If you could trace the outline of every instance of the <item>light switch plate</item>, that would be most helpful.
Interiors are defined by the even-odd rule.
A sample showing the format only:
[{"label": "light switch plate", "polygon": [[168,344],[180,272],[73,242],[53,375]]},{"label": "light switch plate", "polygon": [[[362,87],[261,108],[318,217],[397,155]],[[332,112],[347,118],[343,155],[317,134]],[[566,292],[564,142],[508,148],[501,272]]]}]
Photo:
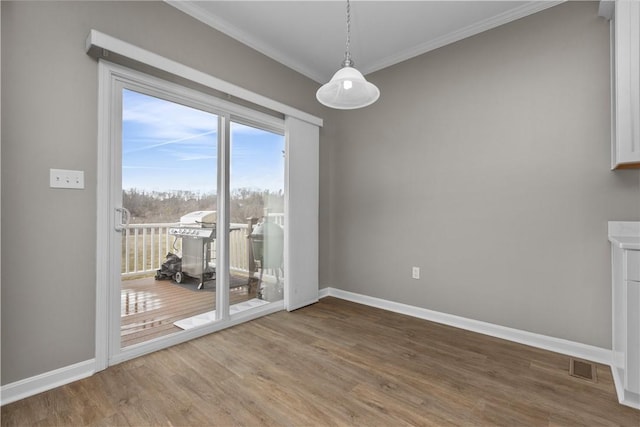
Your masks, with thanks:
[{"label": "light switch plate", "polygon": [[53,188],[82,189],[84,189],[84,171],[70,170],[54,169],[50,169],[50,187]]}]

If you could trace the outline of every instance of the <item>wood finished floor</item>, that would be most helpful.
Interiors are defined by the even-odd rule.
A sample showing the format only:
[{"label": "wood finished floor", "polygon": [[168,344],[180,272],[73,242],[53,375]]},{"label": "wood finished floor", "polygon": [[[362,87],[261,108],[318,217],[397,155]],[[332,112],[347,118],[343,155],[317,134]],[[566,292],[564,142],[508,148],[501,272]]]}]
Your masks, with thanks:
[{"label": "wood finished floor", "polygon": [[[121,346],[125,347],[142,342],[181,331],[182,330],[172,324],[176,321],[214,310],[216,297],[215,291],[205,290],[191,290],[176,284],[169,280],[156,281],[152,276],[129,280],[123,280],[121,284]],[[231,280],[232,287],[229,294],[230,304],[235,304],[255,297],[256,283],[252,282],[251,291],[247,285],[248,277],[239,275],[232,275]],[[213,282],[209,282],[206,286],[212,286]],[[193,287],[197,285],[195,280]]]},{"label": "wood finished floor", "polygon": [[332,298],[325,298],[316,304],[291,313],[281,312],[111,367],[89,378],[4,406],[1,411],[1,426],[89,425],[260,426],[311,426],[358,425],[362,426],[451,425],[555,426],[566,425],[607,426],[611,425],[640,426],[640,411],[617,404],[609,367],[597,366],[598,382],[594,383],[568,376],[568,357],[542,350]]}]

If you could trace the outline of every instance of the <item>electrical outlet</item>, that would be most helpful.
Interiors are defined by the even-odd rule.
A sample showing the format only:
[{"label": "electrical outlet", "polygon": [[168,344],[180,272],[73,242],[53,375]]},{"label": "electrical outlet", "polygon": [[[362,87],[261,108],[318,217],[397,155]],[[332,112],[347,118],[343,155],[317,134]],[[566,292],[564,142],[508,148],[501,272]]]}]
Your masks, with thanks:
[{"label": "electrical outlet", "polygon": [[50,188],[84,189],[84,171],[68,170],[54,169],[50,169]]},{"label": "electrical outlet", "polygon": [[415,279],[419,279],[420,277],[420,268],[418,267],[412,267],[412,278]]}]

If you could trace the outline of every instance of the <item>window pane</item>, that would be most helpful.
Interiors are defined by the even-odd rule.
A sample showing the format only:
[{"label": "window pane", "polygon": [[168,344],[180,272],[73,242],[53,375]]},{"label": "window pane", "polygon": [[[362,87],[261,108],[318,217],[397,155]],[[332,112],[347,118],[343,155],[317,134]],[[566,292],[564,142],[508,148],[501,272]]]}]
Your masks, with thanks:
[{"label": "window pane", "polygon": [[[215,310],[215,214],[217,199],[217,161],[218,117],[213,114],[163,99],[125,89],[122,93],[122,191],[123,205],[131,214],[130,224],[122,233],[121,318],[121,347],[183,330],[173,323]],[[196,211],[201,214],[188,216]]]},{"label": "window pane", "polygon": [[[284,227],[285,223],[284,210],[284,136],[264,130],[232,122],[231,127],[230,205],[231,227],[237,229],[238,239],[231,239],[231,267],[232,275],[247,277],[251,286],[249,297],[268,302],[277,301],[283,299],[284,273],[283,253],[284,247]],[[231,288],[232,296],[235,288]]]}]

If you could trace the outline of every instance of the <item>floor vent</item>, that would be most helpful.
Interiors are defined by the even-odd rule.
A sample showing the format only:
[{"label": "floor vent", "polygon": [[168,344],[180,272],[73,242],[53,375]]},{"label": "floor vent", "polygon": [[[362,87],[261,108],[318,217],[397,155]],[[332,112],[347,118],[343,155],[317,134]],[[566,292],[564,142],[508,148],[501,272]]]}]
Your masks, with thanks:
[{"label": "floor vent", "polygon": [[569,374],[575,377],[593,382],[597,382],[596,365],[593,363],[581,360],[570,358]]}]

